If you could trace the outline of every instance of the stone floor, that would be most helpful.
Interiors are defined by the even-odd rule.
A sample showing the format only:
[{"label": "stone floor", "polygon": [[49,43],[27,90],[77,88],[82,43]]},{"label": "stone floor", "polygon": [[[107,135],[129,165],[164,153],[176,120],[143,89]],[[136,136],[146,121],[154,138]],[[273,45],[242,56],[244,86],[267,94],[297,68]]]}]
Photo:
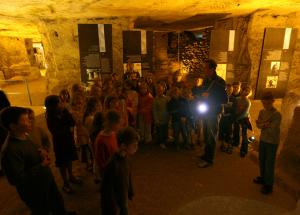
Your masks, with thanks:
[{"label": "stone floor", "polygon": [[[256,164],[247,158],[240,158],[237,151],[231,155],[224,154],[218,151],[216,156],[215,165],[206,169],[199,169],[196,165],[196,155],[200,153],[198,147],[197,151],[184,151],[176,152],[170,147],[164,151],[156,146],[150,145],[145,146],[141,146],[137,154],[132,157],[135,194],[134,201],[130,203],[130,214],[137,215],[191,215],[195,214],[208,215],[229,214],[234,215],[241,214],[246,215],[254,214],[258,215],[262,214],[283,214],[294,209],[296,205],[296,201],[287,193],[276,186],[272,195],[266,196],[259,194],[260,186],[252,183],[252,179],[257,175],[258,171]],[[67,207],[78,211],[80,215],[93,215],[100,214],[99,209],[99,204],[100,198],[97,185],[94,184],[92,175],[85,170],[83,165],[76,161],[75,166],[75,171],[84,180],[84,185],[80,186],[74,186],[76,193],[71,196],[63,193]],[[17,195],[13,187],[9,186],[5,178],[0,177],[0,215],[12,215],[29,214],[26,208]],[[53,170],[60,188],[61,184],[57,169],[53,167]]]}]

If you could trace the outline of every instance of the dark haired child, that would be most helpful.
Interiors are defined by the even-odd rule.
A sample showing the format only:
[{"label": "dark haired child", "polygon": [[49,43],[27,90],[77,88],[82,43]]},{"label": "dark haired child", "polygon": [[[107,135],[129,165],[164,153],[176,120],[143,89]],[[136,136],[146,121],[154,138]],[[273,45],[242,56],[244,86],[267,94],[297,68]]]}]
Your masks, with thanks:
[{"label": "dark haired child", "polygon": [[195,128],[194,123],[195,123],[194,120],[192,113],[192,93],[190,88],[188,87],[187,87],[183,89],[180,97],[180,101],[181,115],[184,119],[183,121],[182,119],[182,125],[186,131],[187,135],[187,138],[184,147],[186,149],[194,149],[194,147],[192,139],[192,129],[194,129]]},{"label": "dark haired child", "polygon": [[114,154],[109,162],[106,166],[103,173],[103,178],[101,190],[101,210],[103,215],[128,215],[128,201],[133,199],[133,190],[131,174],[131,169],[129,164],[128,157],[134,154],[137,150],[138,146],[139,136],[137,132],[131,127],[126,128],[121,130],[118,134],[118,140],[119,148],[118,152]]},{"label": "dark haired child", "polygon": [[257,127],[262,130],[261,131],[259,146],[259,160],[260,176],[253,180],[255,183],[263,185],[261,192],[264,194],[268,194],[272,193],[273,189],[274,178],[276,155],[280,139],[280,131],[281,115],[279,111],[274,107],[274,98],[271,92],[264,94],[261,101],[263,105],[264,109],[259,112],[258,120],[257,118],[256,123]]},{"label": "dark haired child", "polygon": [[31,132],[32,127],[28,115],[28,110],[20,107],[11,107],[4,110],[1,114],[1,118],[3,125],[10,133],[3,151],[3,155],[2,162],[5,173],[10,184],[16,187],[16,189],[20,197],[30,209],[33,215],[51,215],[49,214],[58,215],[76,214],[74,212],[66,212],[63,200],[55,181],[51,171],[49,167],[50,163],[49,157],[45,150],[39,151],[35,144],[29,139],[27,134]]},{"label": "dark haired child", "polygon": [[187,100],[181,97],[179,88],[175,87],[173,87],[170,91],[170,95],[171,99],[170,100],[167,104],[167,109],[171,117],[174,136],[174,142],[176,149],[176,150],[180,150],[180,133],[182,136],[184,143],[183,147],[184,146],[185,148],[189,148],[189,144],[187,126],[186,127],[187,119],[186,109],[188,105],[188,104]]},{"label": "dark haired child", "polygon": [[77,154],[74,137],[74,132],[75,122],[72,116],[68,110],[64,107],[60,100],[59,96],[53,95],[48,95],[45,100],[46,114],[46,118],[47,126],[52,136],[53,146],[55,157],[56,159],[55,164],[59,169],[64,183],[63,188],[65,192],[70,194],[73,193],[73,189],[71,187],[69,182],[76,184],[80,184],[82,182],[73,175],[72,166],[72,161],[76,160],[78,159]]}]

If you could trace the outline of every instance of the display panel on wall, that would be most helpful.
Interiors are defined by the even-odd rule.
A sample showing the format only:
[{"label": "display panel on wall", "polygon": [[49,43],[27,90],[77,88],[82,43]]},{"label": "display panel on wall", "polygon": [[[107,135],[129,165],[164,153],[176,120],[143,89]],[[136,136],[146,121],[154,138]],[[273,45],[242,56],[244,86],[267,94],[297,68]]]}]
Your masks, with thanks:
[{"label": "display panel on wall", "polygon": [[129,62],[133,64],[133,70],[140,73],[140,75],[150,72],[152,72],[153,68],[152,55],[153,57],[153,32],[151,31],[123,31],[123,57],[124,73],[125,71],[126,73],[128,61]]},{"label": "display panel on wall", "polygon": [[113,72],[112,61],[112,24],[78,24],[79,49],[80,53],[81,80],[81,81],[86,83],[92,81],[96,78],[104,74],[109,74]]},{"label": "display panel on wall", "polygon": [[217,63],[218,64],[217,69],[217,74],[220,76],[229,83],[233,81],[237,78],[235,74],[234,61],[234,57],[238,48],[237,31],[233,30],[213,30],[211,33],[210,47],[209,56],[210,59],[214,59]]},{"label": "display panel on wall", "polygon": [[266,28],[264,33],[264,37],[260,63],[258,75],[257,84],[255,95],[255,99],[261,99],[263,94],[269,91],[273,93],[275,98],[283,98],[285,95],[290,74],[291,64],[297,37],[297,29],[287,28]]}]

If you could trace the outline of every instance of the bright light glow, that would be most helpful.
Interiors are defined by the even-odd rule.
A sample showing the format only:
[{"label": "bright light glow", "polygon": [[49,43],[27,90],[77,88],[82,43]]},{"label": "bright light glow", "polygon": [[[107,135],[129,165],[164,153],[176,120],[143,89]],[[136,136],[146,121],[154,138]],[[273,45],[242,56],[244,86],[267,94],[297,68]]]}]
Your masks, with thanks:
[{"label": "bright light glow", "polygon": [[248,140],[250,142],[248,143],[253,143],[256,139],[254,135],[250,136]]},{"label": "bright light glow", "polygon": [[289,49],[290,41],[291,36],[292,28],[286,28],[285,30],[284,41],[283,45],[283,49]]},{"label": "bright light glow", "polygon": [[200,103],[197,108],[200,113],[202,114],[207,112],[208,110],[208,105],[205,103]]},{"label": "bright light glow", "polygon": [[98,32],[99,44],[100,52],[106,52],[105,39],[105,37],[104,24],[98,24]]},{"label": "bright light glow", "polygon": [[229,33],[229,38],[228,47],[228,51],[234,51],[234,47],[235,35],[235,30],[230,30]]},{"label": "bright light glow", "polygon": [[143,30],[141,32],[141,54],[147,54],[147,45],[146,32],[147,31]]}]

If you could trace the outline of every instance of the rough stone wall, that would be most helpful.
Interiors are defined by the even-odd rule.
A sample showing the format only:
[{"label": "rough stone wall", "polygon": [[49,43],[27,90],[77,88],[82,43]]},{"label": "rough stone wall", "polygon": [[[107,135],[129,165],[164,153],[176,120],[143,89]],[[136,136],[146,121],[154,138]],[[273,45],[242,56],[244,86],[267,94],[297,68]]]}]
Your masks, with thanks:
[{"label": "rough stone wall", "polygon": [[26,50],[25,43],[23,38],[4,37],[0,37],[0,55],[1,53],[0,62],[0,71],[4,72],[7,79],[12,78],[15,74],[14,70],[18,70],[22,68],[27,68],[29,73],[30,71],[30,64]]},{"label": "rough stone wall", "polygon": [[80,82],[80,63],[78,37],[78,24],[112,24],[113,58],[113,71],[119,73],[123,73],[123,56],[122,31],[133,29],[133,24],[130,18],[125,18],[120,19],[112,18],[102,19],[99,18],[95,19],[73,19],[45,20],[39,22],[39,29],[42,35],[42,41],[45,48],[45,54],[47,65],[48,86],[47,87],[48,93],[58,93],[61,89],[70,87],[73,83]]},{"label": "rough stone wall", "polygon": [[153,53],[154,63],[154,67],[155,77],[158,78],[163,78],[169,74],[169,72],[172,72],[172,66],[171,62],[168,57],[167,51],[168,45],[168,36],[167,32],[155,32],[154,35],[154,49]]}]

